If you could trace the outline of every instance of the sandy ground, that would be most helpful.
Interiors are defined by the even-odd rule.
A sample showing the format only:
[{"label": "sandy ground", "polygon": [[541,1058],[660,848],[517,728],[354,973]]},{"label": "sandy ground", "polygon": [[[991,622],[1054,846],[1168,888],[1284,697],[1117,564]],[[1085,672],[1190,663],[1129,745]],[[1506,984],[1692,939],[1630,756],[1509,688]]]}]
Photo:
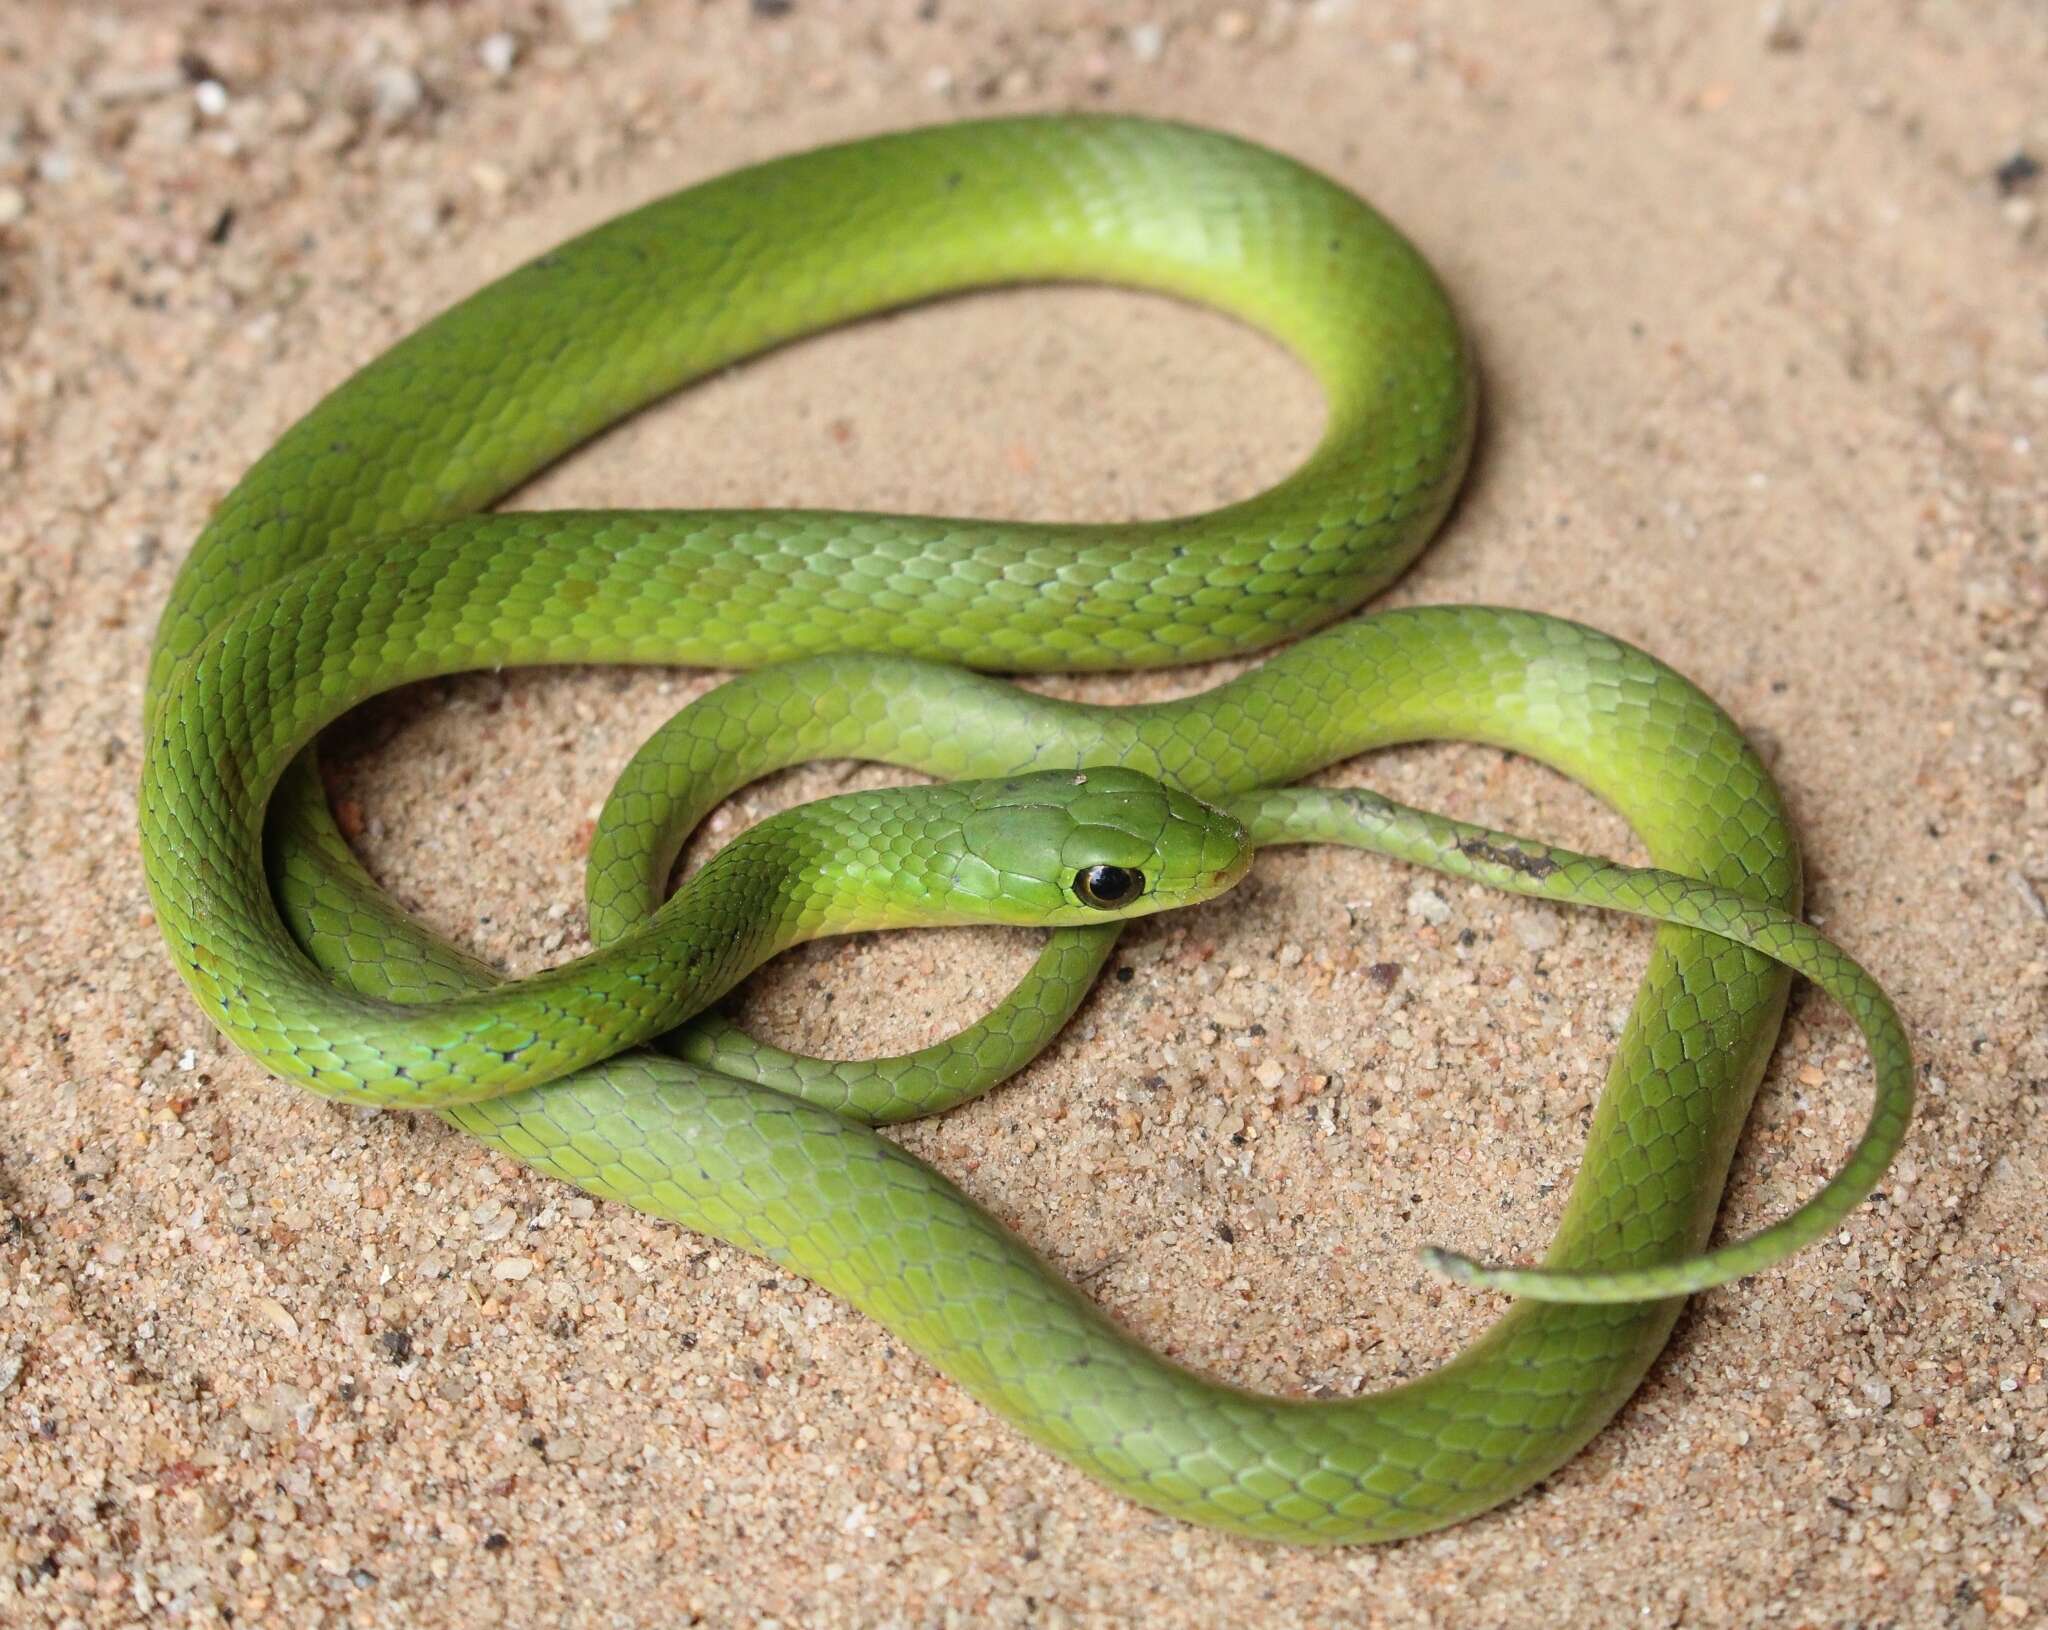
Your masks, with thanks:
[{"label": "sandy ground", "polygon": [[[4,1043],[0,1143],[0,1618],[13,1625],[2008,1624],[2048,1620],[2048,1223],[2044,459],[2048,443],[2047,187],[2021,155],[2048,155],[2048,16],[2027,3],[1545,4],[1020,5],[476,0],[456,7],[166,4],[10,6],[0,25],[0,480]],[[1403,222],[1451,283],[1484,358],[1489,426],[1468,501],[1395,601],[1492,600],[1584,618],[1656,650],[1716,693],[1770,751],[1804,834],[1814,917],[1888,983],[1924,1052],[1927,1102],[1892,1180],[1825,1248],[1695,1304],[1648,1385],[1589,1450],[1537,1492],[1453,1532],[1389,1549],[1290,1555],[1156,1519],[1041,1455],[860,1317],[745,1258],[539,1181],[436,1126],[313,1103],[266,1080],[211,1033],[162,956],[137,868],[133,789],[145,648],[176,566],[214,500],[315,397],[445,302],[574,228],[734,163],[839,136],[998,108],[1149,109],[1262,137],[1348,180]],[[907,1135],[1154,1343],[1251,1385],[1351,1393],[1440,1362],[1495,1306],[1422,1283],[1411,1249],[1433,1239],[1519,1254],[1541,1248],[1647,934],[1443,887],[1357,856],[1269,856],[1242,898],[1129,936],[1123,965],[1052,1054],[991,1100]],[[1109,291],[978,297],[802,346],[648,415],[522,497],[535,504],[796,502],[1117,519],[1244,495],[1313,441],[1320,407],[1296,366],[1227,322]],[[515,969],[578,950],[581,846],[612,769],[703,676],[590,671],[439,684],[368,710],[336,752],[377,871],[423,916]],[[1029,937],[956,935],[816,947],[760,982],[749,1011],[775,1035],[856,1052],[943,1034],[1024,965]],[[1861,1047],[1836,1012],[1800,998],[1743,1151],[1723,1223],[1746,1229],[1803,1196],[1861,1123]],[[1623,853],[1628,834],[1570,786],[1496,753],[1446,747],[1359,767],[1397,797]],[[751,794],[744,815],[848,781],[831,765]],[[1188,690],[1210,674],[1090,683],[1106,699]]]}]

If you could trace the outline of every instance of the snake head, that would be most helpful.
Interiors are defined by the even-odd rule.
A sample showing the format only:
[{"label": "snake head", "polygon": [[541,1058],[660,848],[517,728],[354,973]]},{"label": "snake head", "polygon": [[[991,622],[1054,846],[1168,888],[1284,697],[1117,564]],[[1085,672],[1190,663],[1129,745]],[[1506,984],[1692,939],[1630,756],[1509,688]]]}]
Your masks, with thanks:
[{"label": "snake head", "polygon": [[1252,851],[1245,829],[1235,817],[1135,770],[1116,766],[955,784],[968,805],[961,820],[959,859],[945,881],[969,910],[988,913],[982,920],[1045,926],[1070,926],[1149,914],[1205,900],[1231,887],[1246,873]]},{"label": "snake head", "polygon": [[[1253,847],[1239,819],[1136,771],[1111,766],[845,794],[785,812],[728,846],[734,852],[751,842],[772,854],[784,849],[811,856],[782,890],[791,903],[779,943],[871,929],[978,924],[1054,927],[1087,925],[1139,916],[1206,900],[1236,884],[1248,868]],[[803,836],[787,846],[774,837],[776,829]]]}]

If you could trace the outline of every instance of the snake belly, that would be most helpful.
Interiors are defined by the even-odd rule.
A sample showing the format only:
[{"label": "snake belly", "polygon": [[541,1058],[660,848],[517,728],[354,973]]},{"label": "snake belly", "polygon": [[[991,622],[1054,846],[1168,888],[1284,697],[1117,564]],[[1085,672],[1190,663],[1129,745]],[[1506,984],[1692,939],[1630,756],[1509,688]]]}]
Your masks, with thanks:
[{"label": "snake belly", "polygon": [[[486,990],[494,977],[368,894],[298,752],[317,724],[364,694],[459,667],[586,660],[736,666],[816,659],[761,675],[737,723],[775,752],[890,750],[860,699],[887,666],[832,653],[888,653],[1005,670],[1130,669],[1250,652],[1341,618],[1405,568],[1451,504],[1470,449],[1475,390],[1464,338],[1429,267],[1384,220],[1346,190],[1278,155],[1215,133],[1133,119],[1065,117],[958,124],[805,153],[716,179],[608,223],[483,289],[375,360],[292,428],[228,496],[186,560],[164,613],[150,676],[143,813],[146,866],[168,942],[196,989],[233,993],[243,950],[277,924],[225,920],[192,879],[229,853],[219,802],[283,801],[269,859],[298,943],[346,992],[414,1004]],[[1567,1461],[1634,1391],[1674,1325],[1679,1299],[1586,1306],[1517,1303],[1466,1352],[1422,1379],[1354,1400],[1262,1397],[1193,1373],[1141,1348],[945,1178],[846,1115],[642,1048],[467,1103],[380,1086],[377,1101],[429,1108],[541,1170],[753,1251],[847,1298],[1052,1452],[1157,1510],[1265,1539],[1327,1543],[1386,1539],[1433,1529],[1511,1498]],[[1287,345],[1316,375],[1329,406],[1325,436],[1301,469],[1265,493],[1212,513],[1125,525],[1056,525],[803,511],[479,513],[523,479],[610,423],[704,373],[799,335],[961,289],[1065,279],[1152,289],[1230,311]],[[1658,865],[1793,913],[1800,895],[1797,855],[1776,790],[1732,722],[1700,691],[1646,655],[1569,622],[1462,606],[1343,621],[1211,694],[1153,708],[1080,710],[954,674],[955,718],[920,749],[946,775],[1123,763],[1209,799],[1277,783],[1380,744],[1451,737],[1500,744],[1572,775],[1626,815]],[[1660,929],[1547,1262],[1588,1271],[1669,1262],[1702,1246],[1789,988],[1782,968],[1709,933]],[[261,878],[237,897],[269,911]]]}]

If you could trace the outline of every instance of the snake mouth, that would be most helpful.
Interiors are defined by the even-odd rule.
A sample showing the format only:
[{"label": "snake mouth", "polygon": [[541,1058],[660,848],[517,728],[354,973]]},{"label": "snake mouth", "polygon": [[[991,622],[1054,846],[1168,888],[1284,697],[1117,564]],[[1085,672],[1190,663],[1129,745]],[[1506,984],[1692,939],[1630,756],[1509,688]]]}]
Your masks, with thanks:
[{"label": "snake mouth", "polygon": [[1216,894],[1220,894],[1235,886],[1249,871],[1255,851],[1244,828],[1238,828],[1239,847],[1234,857],[1227,865],[1205,874],[1209,888]]}]

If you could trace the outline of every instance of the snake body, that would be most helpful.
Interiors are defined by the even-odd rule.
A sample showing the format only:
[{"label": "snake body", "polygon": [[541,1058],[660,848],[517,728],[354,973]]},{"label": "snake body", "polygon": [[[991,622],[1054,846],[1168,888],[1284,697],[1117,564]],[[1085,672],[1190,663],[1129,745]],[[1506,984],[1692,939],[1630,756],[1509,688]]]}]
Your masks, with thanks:
[{"label": "snake body", "polygon": [[[1410,1535],[1500,1503],[1564,1463],[1634,1390],[1670,1332],[1682,1292],[1763,1266],[1837,1221],[1874,1183],[1905,1127],[1912,1066],[1888,1003],[1860,969],[1800,922],[1797,853],[1773,784],[1728,717],[1654,658],[1574,623],[1486,607],[1424,608],[1337,623],[1208,694],[1118,710],[1051,701],[941,663],[1013,670],[1152,666],[1250,651],[1338,619],[1403,569],[1448,510],[1469,451],[1475,393],[1464,339],[1428,266],[1350,192],[1271,152],[1213,133],[1122,118],[1053,118],[952,125],[801,154],[708,182],[599,227],[458,304],[336,389],[249,471],[193,547],[165,608],[149,685],[141,812],[145,867],[167,946],[210,1019],[275,1072],[336,1097],[433,1111],[546,1172],[758,1252],[858,1304],[1052,1451],[1157,1509],[1264,1538],[1331,1543]],[[1456,1361],[1386,1393],[1326,1402],[1258,1396],[1197,1375],[1140,1348],[953,1185],[865,1126],[976,1092],[1029,1058],[1071,1010],[1128,917],[1227,889],[1260,842],[1348,841],[1522,892],[1634,911],[1664,922],[1594,1120],[1582,1169],[1543,1268],[1440,1267],[1525,1297]],[[1201,515],[1110,527],[793,511],[478,513],[542,466],[629,411],[728,362],[829,325],[957,290],[1030,280],[1108,280],[1229,310],[1283,341],[1313,369],[1329,404],[1325,437],[1295,475],[1246,502]],[[378,690],[462,668],[594,660],[757,667],[689,708],[645,746],[611,796],[591,851],[592,956],[511,986],[409,921],[367,880],[331,823],[305,753],[320,727]],[[1021,993],[953,1042],[895,1067],[790,1060],[706,1019],[672,1056],[648,1047],[785,944],[854,926],[955,920],[1035,921],[1056,929]],[[1881,1092],[1867,1137],[1828,1188],[1776,1229],[1702,1255],[1736,1139],[1780,1022],[1791,966],[1847,1002],[1871,1041]],[[1626,869],[1351,794],[1283,785],[1371,747],[1442,737],[1491,742],[1548,762],[1617,806],[1655,863]],[[660,897],[683,831],[736,785],[819,754],[866,756],[965,781],[807,805],[736,839],[665,906]]]}]

